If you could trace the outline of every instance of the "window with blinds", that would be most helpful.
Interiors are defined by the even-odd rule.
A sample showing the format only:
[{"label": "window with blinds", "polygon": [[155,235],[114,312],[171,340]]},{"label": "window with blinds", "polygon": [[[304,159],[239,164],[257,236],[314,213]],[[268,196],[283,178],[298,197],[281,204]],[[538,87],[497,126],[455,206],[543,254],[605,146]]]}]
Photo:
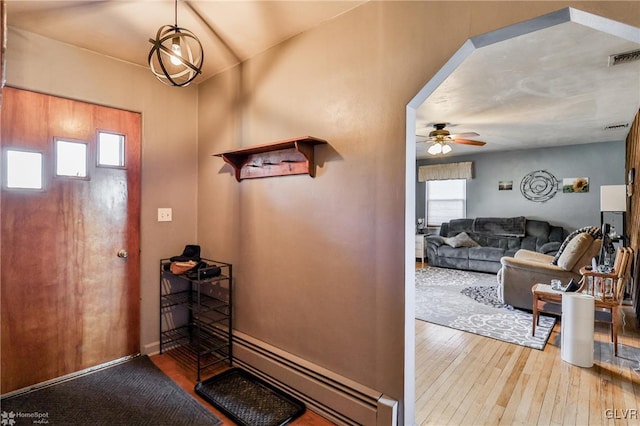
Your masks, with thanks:
[{"label": "window with blinds", "polygon": [[427,226],[439,227],[443,223],[453,219],[466,218],[466,179],[453,179],[451,180],[431,180],[426,182],[426,206]]}]

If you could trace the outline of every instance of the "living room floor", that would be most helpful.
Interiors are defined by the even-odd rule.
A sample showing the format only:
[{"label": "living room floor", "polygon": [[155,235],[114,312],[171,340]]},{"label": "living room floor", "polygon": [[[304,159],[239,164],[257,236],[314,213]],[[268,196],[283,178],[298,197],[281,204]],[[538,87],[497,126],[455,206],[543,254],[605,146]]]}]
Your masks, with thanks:
[{"label": "living room floor", "polygon": [[581,368],[562,361],[560,350],[560,321],[556,324],[544,351],[524,347],[416,320],[416,416],[418,425],[515,424],[547,425],[552,424],[596,425],[603,424],[640,424],[640,332],[635,324],[636,319],[631,306],[623,306],[626,324],[619,334],[620,357],[614,358],[609,329],[606,324],[596,324],[594,366],[590,368]]}]

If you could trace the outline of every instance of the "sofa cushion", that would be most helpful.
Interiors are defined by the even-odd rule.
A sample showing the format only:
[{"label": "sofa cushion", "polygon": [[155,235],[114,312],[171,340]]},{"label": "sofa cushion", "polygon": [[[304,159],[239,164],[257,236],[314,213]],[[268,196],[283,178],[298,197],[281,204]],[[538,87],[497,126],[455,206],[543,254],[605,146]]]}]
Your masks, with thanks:
[{"label": "sofa cushion", "polygon": [[556,242],[561,242],[564,240],[565,236],[565,232],[563,228],[558,226],[551,226],[548,238],[550,242],[551,241]]},{"label": "sofa cushion", "polygon": [[443,235],[447,237],[452,237],[462,232],[466,232],[468,233],[472,232],[472,227],[474,219],[456,219],[449,221],[448,235]]},{"label": "sofa cushion", "polygon": [[472,238],[474,238],[481,246],[486,247],[493,247],[503,249],[515,249],[521,247],[521,238],[511,237],[497,236],[476,234],[472,234]]},{"label": "sofa cushion", "polygon": [[536,247],[537,245],[536,243],[537,237],[536,237],[532,235],[527,235],[522,239],[521,244],[521,248],[524,249],[532,251],[536,251]]},{"label": "sofa cushion", "polygon": [[510,257],[514,257],[516,252],[521,249],[509,249],[504,251],[504,256]]},{"label": "sofa cushion", "polygon": [[448,258],[468,259],[468,248],[466,247],[454,248],[444,244],[437,248],[437,253],[439,257]]},{"label": "sofa cushion", "polygon": [[444,243],[450,246],[455,248],[462,247],[476,247],[480,245],[475,241],[465,232],[462,232],[457,235],[453,237],[444,238]]},{"label": "sofa cushion", "polygon": [[569,241],[569,242],[565,247],[557,262],[557,266],[566,271],[572,270],[576,263],[588,249],[595,239],[588,233],[584,232],[577,235]]},{"label": "sofa cushion", "polygon": [[537,251],[544,254],[555,255],[560,247],[561,246],[561,242],[553,241],[551,241],[544,244],[537,249]]},{"label": "sofa cushion", "polygon": [[469,249],[468,253],[469,255],[469,259],[499,262],[504,255],[505,254],[505,250],[501,248],[489,247],[475,247]]},{"label": "sofa cushion", "polygon": [[526,232],[527,236],[532,236],[537,237],[548,238],[550,231],[550,225],[547,221],[533,220],[527,220],[526,225]]}]

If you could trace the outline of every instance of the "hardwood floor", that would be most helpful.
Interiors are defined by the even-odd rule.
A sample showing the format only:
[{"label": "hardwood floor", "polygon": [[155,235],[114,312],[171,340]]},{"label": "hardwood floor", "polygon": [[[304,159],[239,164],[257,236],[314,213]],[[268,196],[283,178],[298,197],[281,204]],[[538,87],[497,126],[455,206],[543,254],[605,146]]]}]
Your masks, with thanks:
[{"label": "hardwood floor", "polygon": [[[155,355],[150,358],[161,370],[175,382],[223,421],[224,426],[236,425],[222,413],[216,409],[210,404],[195,393],[194,388],[196,384],[196,372],[194,368],[185,364],[185,363],[167,353],[159,355]],[[289,424],[295,426],[323,426],[332,425],[334,424],[315,413],[307,409],[304,414]],[[223,366],[216,370],[210,370],[211,375],[224,371],[227,367]]]},{"label": "hardwood floor", "polygon": [[[416,425],[553,425],[557,424],[586,425],[640,425],[640,332],[635,326],[635,317],[630,306],[622,308],[625,318],[619,335],[620,357],[614,357],[608,327],[603,324],[596,324],[595,347],[595,365],[591,368],[581,368],[562,361],[560,353],[560,322],[558,321],[543,351],[528,348],[416,320]],[[155,364],[177,383],[223,420],[223,425],[234,425],[225,416],[195,394],[195,371],[166,354],[151,357]],[[323,426],[334,424],[308,410],[293,425]]]},{"label": "hardwood floor", "polygon": [[604,324],[596,324],[595,349],[595,365],[591,368],[581,368],[562,361],[560,353],[560,326],[558,322],[543,352],[416,320],[416,416],[418,425],[461,425],[480,424],[493,425],[506,424],[548,425],[555,424],[590,425],[610,424],[621,425],[640,425],[640,332],[634,327],[635,321],[631,307],[624,306],[626,324],[620,334],[620,357],[614,357],[608,327]]}]

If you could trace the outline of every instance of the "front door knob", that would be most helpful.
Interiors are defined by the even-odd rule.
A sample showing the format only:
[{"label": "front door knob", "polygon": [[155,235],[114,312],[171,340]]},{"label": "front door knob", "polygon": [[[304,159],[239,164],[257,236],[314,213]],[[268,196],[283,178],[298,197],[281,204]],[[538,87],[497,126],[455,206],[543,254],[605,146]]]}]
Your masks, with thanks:
[{"label": "front door knob", "polygon": [[117,256],[124,259],[128,258],[128,252],[126,250],[122,249],[117,252]]}]

